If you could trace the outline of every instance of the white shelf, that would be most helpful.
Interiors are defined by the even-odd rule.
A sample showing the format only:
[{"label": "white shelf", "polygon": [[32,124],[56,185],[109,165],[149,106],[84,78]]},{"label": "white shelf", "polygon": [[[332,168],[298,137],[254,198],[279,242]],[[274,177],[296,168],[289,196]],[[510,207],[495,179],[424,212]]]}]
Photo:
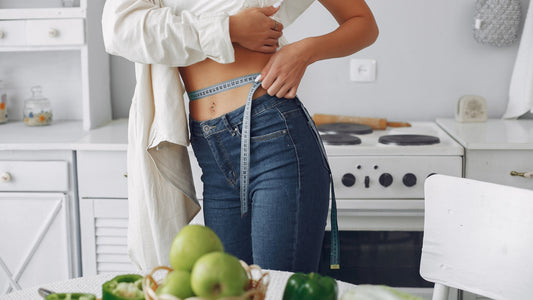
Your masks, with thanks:
[{"label": "white shelf", "polygon": [[[3,36],[0,40],[0,53],[4,53],[3,62],[0,57],[0,77],[8,90],[8,111],[19,112],[22,103],[10,103],[10,94],[15,96],[14,101],[19,102],[23,101],[22,95],[28,88],[22,85],[29,81],[33,85],[42,85],[44,90],[53,90],[56,86],[56,82],[77,80],[68,86],[77,88],[77,90],[69,90],[70,96],[61,95],[61,100],[51,96],[51,100],[62,101],[61,109],[68,111],[62,115],[68,115],[69,119],[81,120],[85,131],[104,125],[111,120],[111,109],[109,67],[109,56],[104,50],[101,23],[101,13],[105,0],[83,0],[75,1],[75,7],[54,7],[61,4],[59,0],[23,0],[5,0],[0,6],[0,30]],[[75,51],[76,63],[68,66],[48,68],[47,61],[35,61],[39,52]],[[80,99],[77,103],[66,103],[62,99]],[[33,73],[29,76],[23,76],[31,69]],[[72,59],[72,54],[68,54],[68,58]],[[34,61],[30,66],[29,61]]]},{"label": "white shelf", "polygon": [[69,8],[34,8],[30,9],[20,8],[0,9],[0,20],[8,20],[31,19],[58,19],[81,18],[86,18],[87,12],[85,8],[75,7]]}]

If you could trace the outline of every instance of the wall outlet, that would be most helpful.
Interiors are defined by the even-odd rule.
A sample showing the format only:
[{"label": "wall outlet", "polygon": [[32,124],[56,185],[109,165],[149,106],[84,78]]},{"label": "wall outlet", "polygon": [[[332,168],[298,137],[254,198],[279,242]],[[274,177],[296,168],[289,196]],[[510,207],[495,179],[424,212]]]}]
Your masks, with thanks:
[{"label": "wall outlet", "polygon": [[372,59],[352,59],[350,62],[350,80],[358,82],[371,82],[376,80],[376,60]]}]

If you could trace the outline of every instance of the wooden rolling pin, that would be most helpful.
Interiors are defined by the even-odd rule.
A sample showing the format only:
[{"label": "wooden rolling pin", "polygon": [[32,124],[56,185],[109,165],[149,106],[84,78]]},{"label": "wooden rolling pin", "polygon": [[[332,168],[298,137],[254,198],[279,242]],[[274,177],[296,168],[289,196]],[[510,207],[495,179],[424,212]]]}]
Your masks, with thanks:
[{"label": "wooden rolling pin", "polygon": [[389,122],[384,118],[357,117],[351,116],[334,115],[322,114],[314,114],[313,119],[316,125],[326,124],[333,123],[354,123],[363,124],[369,126],[375,130],[384,130],[388,127],[411,127],[411,124],[406,122]]}]

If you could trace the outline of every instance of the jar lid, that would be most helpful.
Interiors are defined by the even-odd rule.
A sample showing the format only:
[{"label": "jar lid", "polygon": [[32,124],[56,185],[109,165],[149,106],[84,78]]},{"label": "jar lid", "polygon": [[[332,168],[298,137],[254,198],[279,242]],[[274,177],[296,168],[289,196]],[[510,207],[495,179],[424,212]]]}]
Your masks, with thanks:
[{"label": "jar lid", "polygon": [[27,99],[28,100],[47,100],[42,94],[42,87],[40,86],[33,86],[31,89],[32,94],[31,98]]}]

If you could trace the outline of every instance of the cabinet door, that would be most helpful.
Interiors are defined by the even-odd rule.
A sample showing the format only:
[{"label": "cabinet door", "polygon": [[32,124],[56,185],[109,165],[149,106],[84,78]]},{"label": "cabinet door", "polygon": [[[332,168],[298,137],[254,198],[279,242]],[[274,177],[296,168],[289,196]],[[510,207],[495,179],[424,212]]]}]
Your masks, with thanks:
[{"label": "cabinet door", "polygon": [[82,258],[83,276],[89,276],[111,272],[135,272],[136,268],[131,262],[127,253],[127,242],[128,210],[127,199],[114,199],[80,199],[80,212],[82,251]]},{"label": "cabinet door", "polygon": [[[128,209],[128,200],[116,198],[96,199],[81,198],[80,201],[80,215],[82,258],[82,262],[83,276],[93,276],[99,274],[113,272],[134,272],[137,270],[128,256],[127,249]],[[204,224],[201,212],[190,222],[193,224]]]},{"label": "cabinet door", "polygon": [[0,198],[0,295],[16,290],[55,281],[62,281],[70,278],[70,244],[67,226],[68,222],[66,195],[61,193],[10,193],[2,192]]}]

